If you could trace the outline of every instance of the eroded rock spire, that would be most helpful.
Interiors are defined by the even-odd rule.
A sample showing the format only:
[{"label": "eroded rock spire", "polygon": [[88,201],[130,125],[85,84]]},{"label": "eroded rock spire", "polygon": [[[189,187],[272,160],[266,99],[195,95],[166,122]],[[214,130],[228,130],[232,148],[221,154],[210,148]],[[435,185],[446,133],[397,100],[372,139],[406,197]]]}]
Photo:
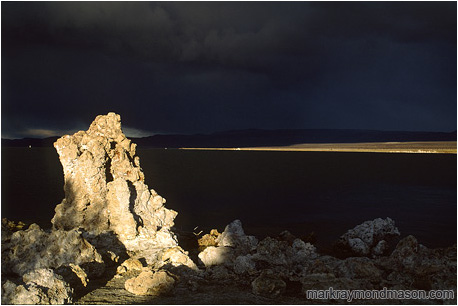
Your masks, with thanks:
[{"label": "eroded rock spire", "polygon": [[154,250],[177,246],[177,239],[169,229],[174,225],[173,221],[177,213],[164,207],[165,200],[153,190],[149,190],[144,181],[144,175],[140,167],[140,160],[136,153],[136,144],[132,143],[122,132],[120,116],[114,113],[110,113],[97,117],[87,131],[80,131],[72,135],[66,135],[56,141],[54,145],[59,155],[63,168],[65,197],[62,202],[56,206],[52,223],[55,228],[69,230],[73,228],[81,228],[91,234],[98,235],[104,232],[111,231],[115,233],[128,251],[139,253],[147,251],[152,253],[144,257],[149,261],[153,261]]}]

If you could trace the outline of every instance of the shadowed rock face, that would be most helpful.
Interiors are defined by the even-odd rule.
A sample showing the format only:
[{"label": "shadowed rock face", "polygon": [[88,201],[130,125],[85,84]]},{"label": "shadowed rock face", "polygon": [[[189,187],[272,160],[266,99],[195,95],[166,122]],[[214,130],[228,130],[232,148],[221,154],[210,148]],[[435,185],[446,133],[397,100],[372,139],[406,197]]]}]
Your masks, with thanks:
[{"label": "shadowed rock face", "polygon": [[97,116],[87,131],[80,131],[72,135],[66,135],[56,141],[54,145],[58,153],[63,167],[65,183],[64,187],[65,197],[61,203],[57,205],[52,222],[55,228],[68,230],[78,227],[93,235],[98,235],[107,231],[113,231],[128,250],[136,254],[148,251],[148,254],[141,254],[150,262],[156,260],[154,252],[165,248],[177,246],[177,241],[174,235],[170,230],[177,213],[164,207],[165,199],[160,196],[153,190],[149,190],[144,181],[144,175],[140,167],[140,160],[136,153],[136,144],[132,143],[122,132],[120,116],[114,113]]}]

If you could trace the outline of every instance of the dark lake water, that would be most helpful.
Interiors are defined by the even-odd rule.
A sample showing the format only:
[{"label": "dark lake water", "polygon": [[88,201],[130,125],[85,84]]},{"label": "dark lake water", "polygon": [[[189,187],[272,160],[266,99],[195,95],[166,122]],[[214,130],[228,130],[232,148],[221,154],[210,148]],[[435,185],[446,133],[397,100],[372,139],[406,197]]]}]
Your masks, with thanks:
[{"label": "dark lake water", "polygon": [[[347,230],[365,221],[380,217],[390,217],[394,219],[403,236],[412,234],[428,247],[448,246],[456,242],[457,210],[457,156],[444,154],[399,154],[365,153],[308,152],[200,151],[149,149],[139,149],[138,153],[146,178],[146,183],[167,199],[166,206],[179,212],[175,225],[184,230],[218,228],[221,232],[225,225],[235,219],[241,220],[247,233],[259,236],[276,235],[286,228],[299,237],[314,230],[320,244],[327,244],[336,239]],[[2,217],[29,222],[34,222],[49,228],[55,205],[63,199],[63,173],[54,148],[2,148],[1,184],[2,188]]]}]

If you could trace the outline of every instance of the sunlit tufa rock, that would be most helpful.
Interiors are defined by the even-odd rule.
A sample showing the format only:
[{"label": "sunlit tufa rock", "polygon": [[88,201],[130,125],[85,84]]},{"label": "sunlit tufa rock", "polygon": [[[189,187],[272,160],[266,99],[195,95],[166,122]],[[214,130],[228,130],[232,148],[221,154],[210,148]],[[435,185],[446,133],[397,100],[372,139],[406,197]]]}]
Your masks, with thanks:
[{"label": "sunlit tufa rock", "polygon": [[157,296],[169,293],[174,287],[175,283],[175,279],[166,272],[164,271],[159,271],[155,272],[151,271],[147,271],[140,273],[137,277],[129,279],[125,283],[125,289],[130,292],[136,295],[144,295]]},{"label": "sunlit tufa rock", "polygon": [[121,128],[120,116],[114,113],[110,113],[96,118],[87,131],[80,131],[72,135],[66,135],[56,141],[54,145],[58,153],[63,167],[65,183],[65,199],[55,208],[56,213],[52,221],[55,228],[69,230],[77,227],[95,236],[105,232],[114,232],[119,240],[130,254],[136,254],[145,258],[148,263],[153,263],[162,249],[177,246],[177,239],[170,229],[173,225],[177,213],[164,207],[165,200],[144,183],[144,175],[140,167],[140,160],[136,153],[136,145],[126,138]]},{"label": "sunlit tufa rock", "polygon": [[2,288],[2,303],[9,304],[68,304],[72,302],[73,289],[62,279],[62,277],[56,274],[50,269],[38,269],[25,274],[22,278],[24,285],[16,285],[10,281],[6,281]]},{"label": "sunlit tufa rock", "polygon": [[23,274],[39,268],[57,268],[63,265],[67,265],[72,263],[77,265],[94,264],[100,266],[101,272],[103,272],[103,261],[101,256],[94,247],[87,240],[82,237],[81,232],[75,229],[69,231],[59,230],[55,230],[49,233],[44,231],[36,224],[32,224],[26,231],[16,231],[11,235],[11,239],[7,242],[2,243],[2,272],[11,273]]}]

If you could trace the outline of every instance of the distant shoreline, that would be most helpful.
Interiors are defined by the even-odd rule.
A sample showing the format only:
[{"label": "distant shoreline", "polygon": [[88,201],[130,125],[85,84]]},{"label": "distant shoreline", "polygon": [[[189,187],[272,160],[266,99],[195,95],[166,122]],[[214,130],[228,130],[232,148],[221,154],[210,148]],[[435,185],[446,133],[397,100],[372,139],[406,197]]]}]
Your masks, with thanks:
[{"label": "distant shoreline", "polygon": [[213,150],[236,151],[294,151],[317,152],[361,152],[384,153],[425,153],[448,154],[457,154],[457,141],[430,141],[428,142],[377,142],[355,143],[307,143],[288,146],[251,147],[231,148],[200,148],[182,147],[181,150]]}]

